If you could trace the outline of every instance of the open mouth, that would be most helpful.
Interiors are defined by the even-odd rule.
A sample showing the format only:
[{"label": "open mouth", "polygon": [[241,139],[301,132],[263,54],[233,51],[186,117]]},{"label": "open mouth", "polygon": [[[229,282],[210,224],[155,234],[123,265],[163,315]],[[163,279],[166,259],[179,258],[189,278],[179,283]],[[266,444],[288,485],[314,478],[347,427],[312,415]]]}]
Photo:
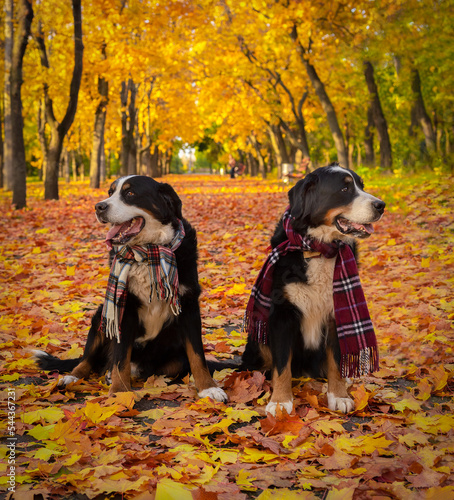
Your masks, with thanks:
[{"label": "open mouth", "polygon": [[359,224],[351,221],[343,217],[336,217],[335,224],[338,230],[343,234],[350,235],[361,238],[366,238],[370,236],[374,231],[373,225],[369,223],[365,224]]},{"label": "open mouth", "polygon": [[125,244],[141,232],[145,224],[144,218],[140,217],[136,217],[126,222],[121,224],[113,225],[106,235],[106,242],[108,247],[110,248],[114,245],[123,245]]}]

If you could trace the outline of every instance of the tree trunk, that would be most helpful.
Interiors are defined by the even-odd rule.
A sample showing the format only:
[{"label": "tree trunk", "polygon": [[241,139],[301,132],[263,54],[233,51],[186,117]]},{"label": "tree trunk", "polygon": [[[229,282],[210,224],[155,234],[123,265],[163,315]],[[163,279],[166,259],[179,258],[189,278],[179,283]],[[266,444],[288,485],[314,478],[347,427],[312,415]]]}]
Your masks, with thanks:
[{"label": "tree trunk", "polygon": [[269,128],[269,133],[271,141],[277,161],[278,173],[278,178],[282,177],[281,176],[283,163],[290,163],[289,157],[283,136],[279,125],[271,125]]},{"label": "tree trunk", "polygon": [[4,7],[4,12],[5,16],[4,21],[4,107],[4,155],[3,186],[6,191],[11,191],[13,188],[13,163],[12,142],[11,103],[11,75],[13,44],[13,0],[5,0]]},{"label": "tree trunk", "polygon": [[95,112],[95,121],[94,125],[92,149],[90,161],[90,188],[94,188],[96,189],[100,187],[101,171],[101,161],[103,142],[104,131],[106,118],[106,108],[108,101],[108,83],[104,78],[100,77],[98,79],[98,92],[100,97],[100,101]]},{"label": "tree trunk", "polygon": [[41,99],[39,104],[37,118],[37,122],[38,136],[41,150],[42,158],[42,164],[39,173],[39,177],[42,181],[45,175],[48,155],[48,146],[45,135],[45,125],[46,121],[45,112],[45,105],[44,100]]},{"label": "tree trunk", "polygon": [[[81,8],[81,0],[72,0],[72,6],[74,22],[74,66],[70,88],[69,100],[65,115],[60,123],[57,120],[54,113],[53,102],[49,95],[48,83],[44,83],[44,93],[46,109],[46,118],[51,130],[51,137],[48,152],[46,177],[44,184],[44,198],[47,200],[58,199],[58,177],[60,158],[64,139],[72,124],[77,110],[78,96],[81,82],[83,65],[82,23]],[[41,63],[44,67],[49,68],[49,66],[45,44],[44,35],[40,31],[37,37],[36,36],[41,58]]]},{"label": "tree trunk", "polygon": [[373,111],[370,105],[367,112],[367,124],[365,128],[364,137],[365,161],[365,165],[372,167],[375,166],[374,140],[373,129],[374,125],[373,118]]},{"label": "tree trunk", "polygon": [[331,132],[336,149],[339,163],[344,167],[348,167],[348,158],[343,135],[338,122],[335,110],[323,84],[318,75],[315,68],[308,60],[306,55],[306,51],[298,39],[297,30],[296,26],[294,26],[290,36],[296,44],[297,51],[302,62],[305,68],[312,85],[319,99],[323,109],[327,117],[328,124]]},{"label": "tree trunk", "polygon": [[67,183],[69,183],[71,179],[71,168],[69,151],[65,148],[64,147],[63,156],[63,170],[66,184]]},{"label": "tree trunk", "polygon": [[2,189],[4,185],[4,180],[3,176],[4,170],[4,148],[3,135],[4,117],[3,108],[1,98],[0,100],[0,189]]},{"label": "tree trunk", "polygon": [[28,42],[31,30],[31,25],[33,18],[33,10],[31,4],[28,0],[20,0],[18,16],[18,22],[14,38],[11,73],[11,116],[12,136],[13,166],[13,195],[12,202],[15,207],[19,209],[26,206],[26,168],[25,149],[23,133],[23,123],[22,108],[21,89],[23,81],[22,76],[23,59]]},{"label": "tree trunk", "polygon": [[412,81],[411,85],[413,94],[413,107],[412,111],[416,120],[419,123],[424,134],[426,146],[429,152],[435,152],[436,140],[434,131],[431,120],[426,110],[422,94],[420,77],[418,69],[414,68],[412,70]]},{"label": "tree trunk", "polygon": [[267,178],[266,177],[266,167],[265,162],[260,149],[260,145],[254,133],[252,133],[250,137],[250,140],[256,152],[258,164],[259,166],[259,172],[263,179]]},{"label": "tree trunk", "polygon": [[129,79],[128,82],[122,82],[121,96],[122,116],[122,137],[121,164],[120,169],[121,175],[131,175],[136,174],[137,170],[136,163],[136,147],[134,137],[134,133],[136,121],[136,110],[135,105],[136,87],[132,79]]},{"label": "tree trunk", "polygon": [[372,64],[367,60],[364,64],[364,73],[370,97],[370,107],[372,110],[373,121],[378,135],[380,146],[380,164],[383,169],[391,169],[392,165],[392,150],[388,132],[387,122],[382,109],[374,76],[374,72]]},{"label": "tree trunk", "polygon": [[159,151],[157,146],[155,146],[153,152],[150,156],[151,177],[155,178],[156,177],[161,177],[162,173],[160,169],[159,162]]}]

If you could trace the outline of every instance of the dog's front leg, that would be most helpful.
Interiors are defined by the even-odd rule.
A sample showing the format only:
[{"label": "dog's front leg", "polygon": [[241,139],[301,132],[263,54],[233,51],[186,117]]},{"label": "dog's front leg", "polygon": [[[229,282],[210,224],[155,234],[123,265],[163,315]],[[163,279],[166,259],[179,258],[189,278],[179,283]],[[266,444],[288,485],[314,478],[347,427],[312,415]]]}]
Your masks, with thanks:
[{"label": "dog's front leg", "polygon": [[290,414],[293,408],[292,377],[291,362],[292,364],[292,352],[295,335],[299,334],[301,319],[299,314],[295,308],[286,300],[280,304],[274,304],[269,320],[269,329],[270,345],[272,356],[272,380],[273,392],[270,401],[266,407],[266,411],[275,416],[276,414],[277,404],[289,414]]},{"label": "dog's front leg", "polygon": [[197,300],[193,300],[191,304],[188,300],[185,305],[182,302],[182,311],[178,319],[180,327],[185,336],[184,343],[191,370],[198,393],[201,398],[206,397],[222,402],[226,402],[228,398],[225,392],[218,386],[211,376],[206,363],[201,334],[201,323],[199,307]]},{"label": "dog's front leg", "polygon": [[112,362],[111,369],[111,386],[109,392],[110,395],[120,392],[126,392],[131,391],[131,359],[132,351],[136,335],[139,330],[139,318],[137,312],[134,307],[129,307],[127,302],[121,325],[121,330],[119,342],[115,339],[111,339],[111,358]]},{"label": "dog's front leg", "polygon": [[109,396],[119,392],[127,392],[131,391],[131,361],[132,345],[120,339],[119,343],[113,340],[113,362],[111,370],[111,384],[109,392]]},{"label": "dog's front leg", "polygon": [[342,378],[340,373],[338,364],[335,359],[332,349],[328,345],[327,350],[327,369],[328,389],[327,396],[329,409],[335,411],[339,411],[343,413],[350,413],[354,408],[354,402],[348,394],[345,379]]}]

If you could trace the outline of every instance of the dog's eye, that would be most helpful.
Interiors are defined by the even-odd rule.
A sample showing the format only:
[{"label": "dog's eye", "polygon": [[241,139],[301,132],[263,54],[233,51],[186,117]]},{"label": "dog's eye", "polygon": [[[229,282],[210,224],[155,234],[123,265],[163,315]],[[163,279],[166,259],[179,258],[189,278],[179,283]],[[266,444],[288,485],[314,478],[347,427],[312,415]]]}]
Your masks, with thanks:
[{"label": "dog's eye", "polygon": [[109,197],[112,196],[112,195],[114,191],[113,189],[109,189],[108,194]]},{"label": "dog's eye", "polygon": [[347,192],[349,190],[348,186],[346,186],[342,188],[341,191],[343,192]]},{"label": "dog's eye", "polygon": [[131,190],[128,190],[125,195],[126,197],[130,198],[134,196],[135,196],[135,192]]}]

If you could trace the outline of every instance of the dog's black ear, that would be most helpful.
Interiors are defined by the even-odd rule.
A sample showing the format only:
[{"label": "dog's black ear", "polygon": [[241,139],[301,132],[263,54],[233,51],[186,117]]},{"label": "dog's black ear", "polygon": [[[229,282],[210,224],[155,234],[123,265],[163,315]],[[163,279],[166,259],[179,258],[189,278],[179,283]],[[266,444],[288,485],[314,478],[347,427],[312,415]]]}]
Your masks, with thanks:
[{"label": "dog's black ear", "polygon": [[318,177],[315,173],[310,173],[303,179],[298,182],[288,193],[291,213],[294,218],[293,227],[297,231],[306,229],[310,224],[310,215],[314,212],[316,205],[316,190],[318,183]]},{"label": "dog's black ear", "polygon": [[160,183],[158,188],[159,192],[173,216],[177,217],[178,219],[182,219],[182,203],[179,197],[173,188],[169,184],[165,183]]}]

